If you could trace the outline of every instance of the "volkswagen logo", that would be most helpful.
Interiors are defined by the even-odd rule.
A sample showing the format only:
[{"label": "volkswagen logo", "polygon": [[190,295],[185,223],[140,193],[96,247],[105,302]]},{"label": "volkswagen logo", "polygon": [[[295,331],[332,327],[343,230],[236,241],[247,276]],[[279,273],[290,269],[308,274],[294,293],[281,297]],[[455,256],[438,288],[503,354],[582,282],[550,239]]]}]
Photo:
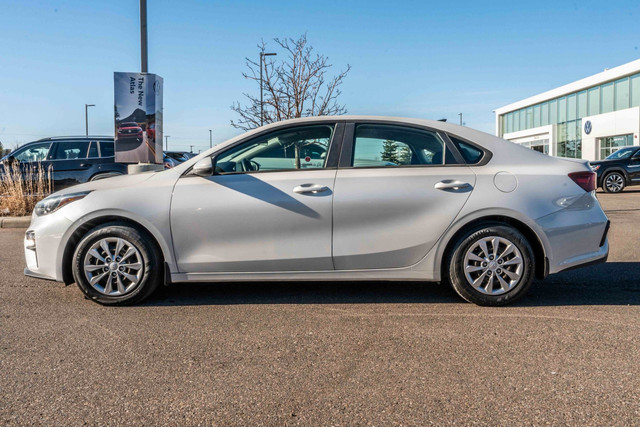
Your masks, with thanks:
[{"label": "volkswagen logo", "polygon": [[592,129],[592,123],[588,120],[587,120],[584,125],[584,131],[587,135],[591,133]]}]

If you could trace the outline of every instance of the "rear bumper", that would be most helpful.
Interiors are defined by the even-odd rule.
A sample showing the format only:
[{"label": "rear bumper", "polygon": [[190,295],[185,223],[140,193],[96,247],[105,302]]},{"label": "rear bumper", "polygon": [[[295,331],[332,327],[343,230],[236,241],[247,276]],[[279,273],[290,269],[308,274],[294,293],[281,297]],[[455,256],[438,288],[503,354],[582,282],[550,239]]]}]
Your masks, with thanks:
[{"label": "rear bumper", "polygon": [[599,203],[593,191],[577,199],[569,206],[561,210],[538,219],[537,223],[546,235],[550,247],[547,254],[549,261],[549,273],[553,274],[565,270],[607,261],[609,246],[607,237],[609,222]]}]

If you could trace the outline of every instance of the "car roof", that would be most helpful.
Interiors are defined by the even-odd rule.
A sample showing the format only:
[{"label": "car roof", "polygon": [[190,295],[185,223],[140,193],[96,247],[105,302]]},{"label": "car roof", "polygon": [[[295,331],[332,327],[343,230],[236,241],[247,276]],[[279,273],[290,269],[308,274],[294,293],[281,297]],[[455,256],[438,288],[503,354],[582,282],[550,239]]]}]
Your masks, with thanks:
[{"label": "car roof", "polygon": [[105,139],[109,139],[114,140],[113,136],[103,135],[90,135],[88,136],[58,136],[42,138],[38,140],[30,142],[28,143],[39,142],[53,141],[64,140],[86,140]]}]

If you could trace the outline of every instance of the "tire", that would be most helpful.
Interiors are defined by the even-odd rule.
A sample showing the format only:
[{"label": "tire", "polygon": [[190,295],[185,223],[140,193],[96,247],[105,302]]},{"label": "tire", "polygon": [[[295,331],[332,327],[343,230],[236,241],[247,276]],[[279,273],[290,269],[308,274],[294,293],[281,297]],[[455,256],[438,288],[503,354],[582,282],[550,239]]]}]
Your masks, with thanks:
[{"label": "tire", "polygon": [[94,181],[112,177],[119,176],[123,175],[123,174],[116,172],[108,172],[106,173],[102,173],[95,175],[89,179],[91,180],[89,181]]},{"label": "tire", "polygon": [[[519,231],[512,227],[501,224],[485,224],[463,235],[454,245],[445,263],[447,269],[445,277],[459,296],[469,302],[483,306],[499,306],[506,305],[515,301],[527,293],[531,286],[534,278],[534,255],[531,245]],[[492,248],[497,241],[497,252]]]},{"label": "tire", "polygon": [[615,171],[606,174],[602,182],[602,187],[605,192],[610,193],[619,193],[625,188],[626,184],[624,175],[619,172]]},{"label": "tire", "polygon": [[76,283],[85,296],[100,304],[114,306],[138,303],[150,296],[158,288],[163,276],[162,257],[159,249],[152,243],[153,239],[145,233],[124,222],[111,222],[92,229],[79,242],[73,257],[72,271]]}]

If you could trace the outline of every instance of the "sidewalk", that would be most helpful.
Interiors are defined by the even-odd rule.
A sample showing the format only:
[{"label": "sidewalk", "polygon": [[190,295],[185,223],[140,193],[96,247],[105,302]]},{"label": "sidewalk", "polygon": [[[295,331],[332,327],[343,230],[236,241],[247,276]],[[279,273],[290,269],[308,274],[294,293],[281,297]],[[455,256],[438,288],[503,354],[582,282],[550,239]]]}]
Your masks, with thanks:
[{"label": "sidewalk", "polygon": [[31,216],[25,216],[21,217],[0,217],[0,228],[28,228],[31,220]]}]

